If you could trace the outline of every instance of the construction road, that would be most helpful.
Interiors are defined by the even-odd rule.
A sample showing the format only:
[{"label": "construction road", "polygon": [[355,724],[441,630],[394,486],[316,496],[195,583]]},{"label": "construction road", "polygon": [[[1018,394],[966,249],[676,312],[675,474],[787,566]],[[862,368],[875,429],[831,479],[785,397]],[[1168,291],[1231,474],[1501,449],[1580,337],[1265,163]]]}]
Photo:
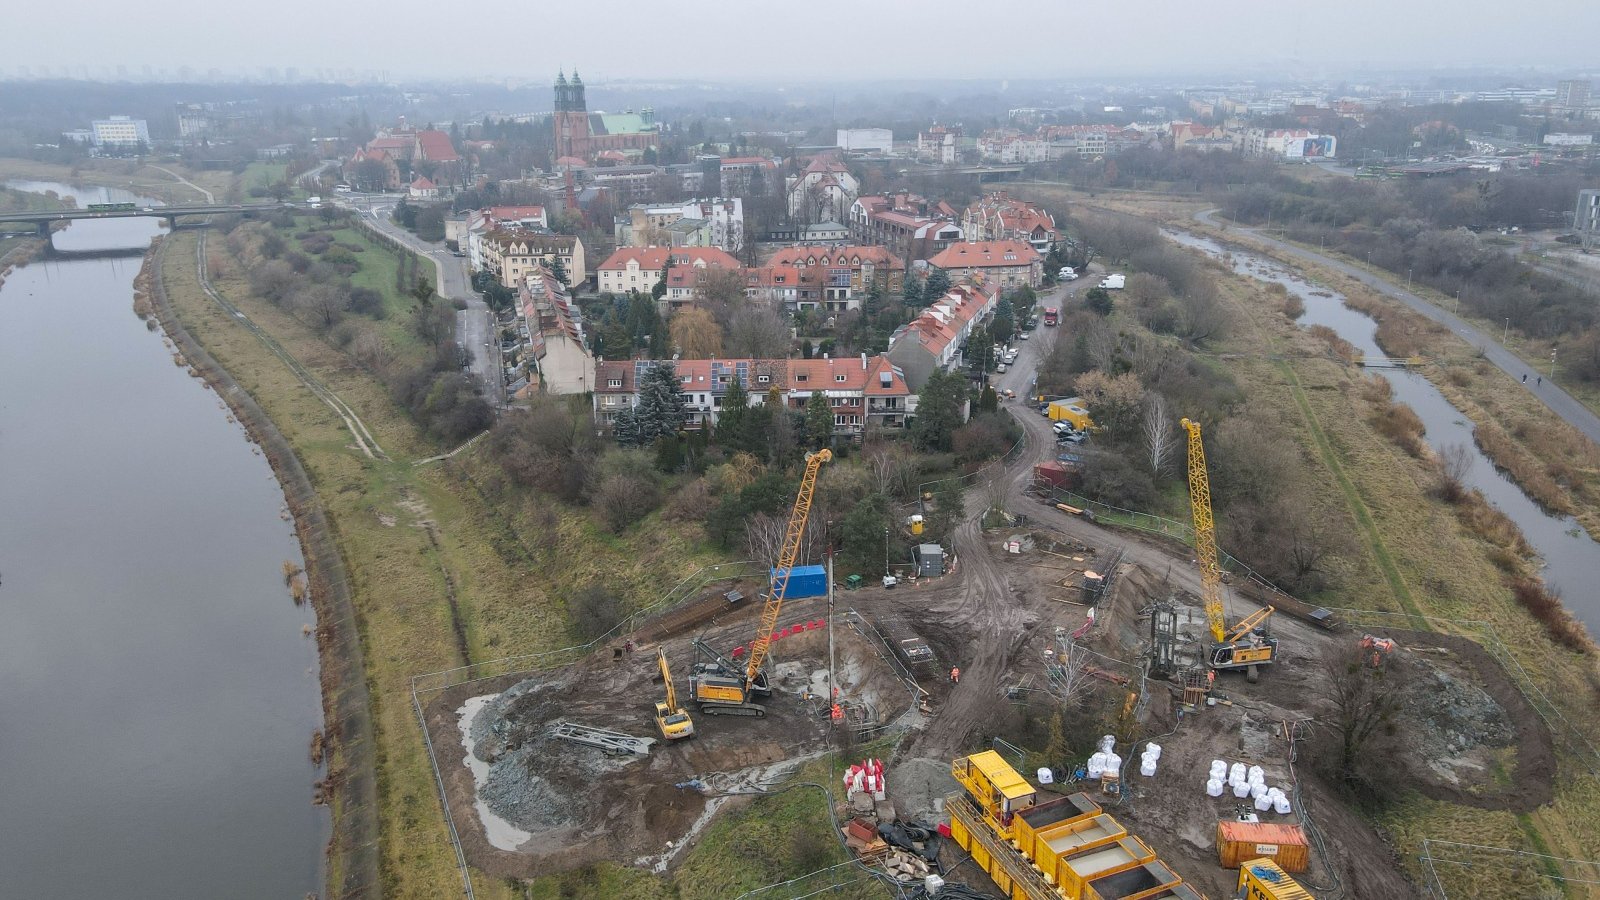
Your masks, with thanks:
[{"label": "construction road", "polygon": [[1329,255],[1303,248],[1265,235],[1254,229],[1241,227],[1216,220],[1217,208],[1196,213],[1196,220],[1206,225],[1244,234],[1287,255],[1324,266],[1355,279],[1386,296],[1399,301],[1417,313],[1448,328],[1464,341],[1481,350],[1486,358],[1507,374],[1527,392],[1595,443],[1600,446],[1600,417],[1555,384],[1549,377],[1550,369],[1540,370],[1530,365],[1484,332],[1459,317],[1378,275]]}]

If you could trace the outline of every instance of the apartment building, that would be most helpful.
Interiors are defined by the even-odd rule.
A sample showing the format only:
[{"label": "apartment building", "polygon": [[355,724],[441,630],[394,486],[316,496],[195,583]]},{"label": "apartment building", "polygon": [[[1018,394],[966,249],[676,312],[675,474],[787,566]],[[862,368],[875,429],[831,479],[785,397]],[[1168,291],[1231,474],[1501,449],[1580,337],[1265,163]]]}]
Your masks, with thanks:
[{"label": "apartment building", "polygon": [[582,241],[579,237],[512,229],[503,229],[482,234],[479,250],[483,263],[481,268],[494,274],[505,287],[516,289],[525,277],[537,267],[553,268],[558,259],[570,285],[578,285],[587,281],[588,274]]},{"label": "apartment building", "polygon": [[992,192],[975,201],[964,210],[962,218],[963,231],[966,241],[988,241],[1015,240],[1027,242],[1043,255],[1049,253],[1058,238],[1056,223],[1050,214],[1032,203],[1012,198],[1004,192]]},{"label": "apartment building", "polygon": [[566,287],[543,265],[535,264],[518,285],[518,307],[526,328],[531,359],[540,389],[545,393],[565,395],[586,393],[594,388],[596,363],[586,344],[581,319]]},{"label": "apartment building", "polygon": [[861,196],[850,208],[848,224],[851,239],[858,244],[874,244],[887,247],[892,254],[903,261],[926,260],[952,244],[962,240],[963,232],[956,211],[942,200],[936,204],[911,194]]},{"label": "apartment building", "polygon": [[946,272],[952,283],[975,279],[1009,288],[1025,286],[1039,287],[1043,273],[1043,257],[1029,242],[1017,240],[958,242],[928,260],[930,264]]},{"label": "apartment building", "polygon": [[624,247],[615,251],[597,269],[598,291],[621,294],[633,291],[649,294],[660,280],[663,268],[671,267],[741,269],[738,260],[726,252],[716,248]]},{"label": "apartment building", "polygon": [[855,245],[801,245],[780,250],[768,261],[771,266],[790,266],[815,274],[822,294],[817,298],[825,309],[835,312],[858,308],[866,294],[875,287],[881,296],[899,293],[904,288],[905,263],[886,247]]},{"label": "apartment building", "polygon": [[[714,359],[676,360],[675,367],[691,412],[690,429],[714,429],[728,389],[737,381],[746,390],[751,405],[764,405],[774,388],[785,408],[793,413],[803,411],[814,392],[824,394],[834,415],[834,432],[837,438],[857,440],[870,428],[897,429],[906,427],[908,417],[915,414],[918,399],[902,371],[883,355],[809,360],[785,359]],[[654,360],[603,361],[597,365],[593,406],[596,420],[609,425],[617,414],[638,404],[637,386],[646,372],[660,363]]]}]

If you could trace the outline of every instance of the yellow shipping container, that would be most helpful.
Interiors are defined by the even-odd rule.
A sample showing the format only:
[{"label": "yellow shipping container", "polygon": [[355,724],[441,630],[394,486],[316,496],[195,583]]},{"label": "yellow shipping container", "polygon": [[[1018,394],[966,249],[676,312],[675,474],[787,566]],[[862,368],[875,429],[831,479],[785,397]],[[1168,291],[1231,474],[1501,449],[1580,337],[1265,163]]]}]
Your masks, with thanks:
[{"label": "yellow shipping container", "polygon": [[1077,431],[1086,431],[1094,426],[1082,398],[1075,397],[1051,402],[1048,409],[1049,417],[1052,421],[1068,421]]}]

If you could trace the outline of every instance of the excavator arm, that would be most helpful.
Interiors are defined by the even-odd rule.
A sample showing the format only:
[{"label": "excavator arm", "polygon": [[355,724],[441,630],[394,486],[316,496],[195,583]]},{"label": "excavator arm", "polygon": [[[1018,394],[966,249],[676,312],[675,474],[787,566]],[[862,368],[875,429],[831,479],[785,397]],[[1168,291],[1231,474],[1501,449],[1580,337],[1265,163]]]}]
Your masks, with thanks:
[{"label": "excavator arm", "polygon": [[1185,418],[1180,421],[1188,436],[1187,444],[1188,480],[1196,548],[1201,574],[1203,600],[1210,630],[1214,640],[1220,644],[1228,639],[1223,602],[1221,570],[1216,542],[1208,474],[1199,423]]},{"label": "excavator arm", "polygon": [[665,700],[668,711],[675,711],[680,708],[678,703],[670,669],[664,649],[658,649],[658,665],[665,687]]},{"label": "excavator arm", "polygon": [[832,459],[832,453],[827,448],[807,455],[805,468],[787,526],[784,538],[761,617],[758,633],[751,645],[745,673],[745,687],[746,693],[754,686],[769,649],[773,633],[776,628],[792,571],[797,559],[808,519],[820,466]]}]

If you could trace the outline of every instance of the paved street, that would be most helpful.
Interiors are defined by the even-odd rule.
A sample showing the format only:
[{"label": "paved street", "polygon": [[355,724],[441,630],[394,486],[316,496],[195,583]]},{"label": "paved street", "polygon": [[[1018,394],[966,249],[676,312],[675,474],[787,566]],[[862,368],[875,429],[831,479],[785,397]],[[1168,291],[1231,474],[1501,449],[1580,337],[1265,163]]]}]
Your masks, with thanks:
[{"label": "paved street", "polygon": [[472,373],[485,387],[489,401],[497,407],[503,407],[506,401],[497,333],[491,313],[482,297],[472,289],[466,259],[455,255],[439,244],[424,242],[394,222],[391,216],[395,201],[387,196],[371,200],[359,197],[347,199],[368,226],[396,239],[435,262],[438,279],[436,291],[447,300],[463,299],[467,308],[457,312],[457,340],[469,353]]},{"label": "paved street", "polygon": [[[1230,230],[1244,233],[1291,256],[1319,264],[1354,278],[1385,295],[1401,302],[1423,316],[1449,328],[1469,344],[1482,350],[1486,358],[1513,378],[1523,389],[1593,441],[1600,445],[1600,417],[1548,379],[1549,367],[1533,368],[1484,332],[1446,310],[1379,276],[1333,257],[1303,248],[1266,236],[1255,230],[1230,224],[1225,225]],[[1212,209],[1197,214],[1196,219],[1207,225],[1223,227],[1214,217],[1218,210]],[[1520,382],[1523,376],[1527,377],[1527,383]]]}]

